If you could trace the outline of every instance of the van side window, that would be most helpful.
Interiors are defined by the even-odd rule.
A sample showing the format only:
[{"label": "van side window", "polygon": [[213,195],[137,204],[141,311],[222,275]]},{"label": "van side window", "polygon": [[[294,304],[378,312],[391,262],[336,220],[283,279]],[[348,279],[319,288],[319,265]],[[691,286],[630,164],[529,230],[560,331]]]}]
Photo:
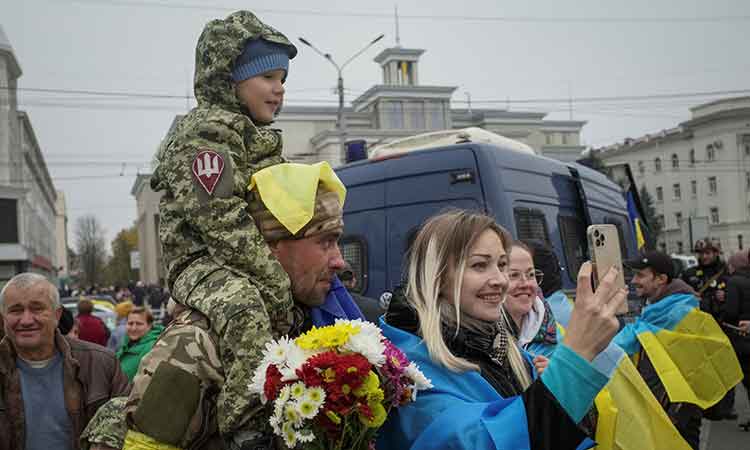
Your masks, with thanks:
[{"label": "van side window", "polygon": [[522,207],[515,207],[514,214],[516,230],[516,239],[521,240],[525,240],[534,239],[543,241],[551,245],[544,213],[541,210]]},{"label": "van side window", "polygon": [[367,269],[366,265],[367,257],[367,251],[364,239],[356,236],[343,236],[339,242],[339,246],[343,259],[349,263],[356,278],[356,283],[354,288],[350,290],[359,293],[365,292],[367,285]]},{"label": "van side window", "polygon": [[626,219],[610,217],[604,217],[604,224],[610,224],[615,225],[617,230],[620,243],[621,257],[623,261],[627,260],[627,248],[625,244],[625,239],[622,221]]},{"label": "van side window", "polygon": [[560,235],[567,266],[567,273],[571,281],[575,283],[580,267],[585,260],[584,249],[584,244],[586,240],[585,230],[583,224],[579,218],[572,216],[558,216],[558,223],[560,231]]}]

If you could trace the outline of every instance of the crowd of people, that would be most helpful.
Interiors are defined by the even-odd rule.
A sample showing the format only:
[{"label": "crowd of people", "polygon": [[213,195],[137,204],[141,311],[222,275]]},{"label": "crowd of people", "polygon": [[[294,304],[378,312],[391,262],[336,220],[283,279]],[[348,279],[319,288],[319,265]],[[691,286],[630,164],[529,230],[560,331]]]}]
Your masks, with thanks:
[{"label": "crowd of people", "polygon": [[[594,291],[591,263],[581,265],[574,302],[562,290],[560,267],[553,249],[543,242],[520,242],[485,213],[462,210],[444,211],[427,219],[412,242],[402,285],[383,312],[377,301],[349,293],[357,278],[339,250],[346,189],[328,164],[293,164],[283,161],[281,132],[269,126],[283,103],[284,83],[297,50],[285,36],[245,10],[207,24],[197,44],[195,90],[198,104],[165,139],[151,186],[164,193],[160,205],[160,232],[171,304],[170,321],[164,328],[154,320],[143,286],[116,290],[118,322],[112,331],[93,315],[91,300],[78,301],[78,316],[68,330],[60,330],[62,311],[58,289],[38,274],[20,274],[10,280],[0,292],[0,307],[5,333],[0,350],[0,449],[272,449],[281,445],[270,430],[269,413],[259,397],[248,393],[248,384],[268,342],[348,319],[375,320],[385,336],[422,369],[434,386],[407,405],[392,412],[378,434],[377,449],[517,449],[640,448],[638,431],[676,449],[698,448],[700,418],[709,407],[719,408],[716,418],[731,418],[730,392],[748,370],[750,355],[743,347],[750,329],[750,258],[746,250],[730,257],[728,267],[702,255],[715,245],[702,240],[700,268],[679,280],[667,255],[645,250],[627,264],[634,272],[632,284],[647,305],[633,323],[624,326],[616,315],[628,292],[615,286],[617,271],[612,269]],[[685,348],[705,341],[713,343],[691,359]],[[618,389],[618,375],[631,372],[629,389]],[[720,362],[716,365],[696,364],[695,357]]]}]

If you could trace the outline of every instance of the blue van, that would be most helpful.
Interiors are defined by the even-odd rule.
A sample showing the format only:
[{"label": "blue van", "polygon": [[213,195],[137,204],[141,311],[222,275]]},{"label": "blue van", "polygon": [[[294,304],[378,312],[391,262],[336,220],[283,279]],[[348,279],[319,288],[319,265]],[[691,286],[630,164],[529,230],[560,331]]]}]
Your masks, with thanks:
[{"label": "blue van", "polygon": [[564,289],[575,289],[576,276],[581,263],[588,259],[586,229],[589,224],[604,223],[614,224],[619,229],[623,259],[633,257],[637,251],[632,227],[629,220],[622,188],[600,173],[576,163],[566,163],[503,145],[467,141],[456,144],[392,154],[382,159],[371,159],[350,163],[335,170],[348,189],[344,215],[345,227],[341,242],[342,253],[357,276],[358,284],[355,290],[368,297],[377,298],[385,291],[390,291],[401,282],[405,254],[417,230],[427,217],[450,207],[480,210],[491,215],[518,239],[542,239],[553,246],[563,267]]}]

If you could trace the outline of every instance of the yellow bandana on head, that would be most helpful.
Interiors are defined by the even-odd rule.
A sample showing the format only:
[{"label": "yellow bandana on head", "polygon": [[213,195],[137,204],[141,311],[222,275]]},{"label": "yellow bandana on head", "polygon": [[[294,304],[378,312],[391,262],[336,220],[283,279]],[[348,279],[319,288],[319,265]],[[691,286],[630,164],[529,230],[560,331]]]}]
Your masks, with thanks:
[{"label": "yellow bandana on head", "polygon": [[346,196],[346,189],[329,164],[324,161],[314,164],[284,163],[268,167],[255,173],[251,178],[248,190],[256,188],[263,204],[286,229],[294,235],[311,220],[315,212],[316,193],[320,182],[329,190],[337,194],[342,206]]}]

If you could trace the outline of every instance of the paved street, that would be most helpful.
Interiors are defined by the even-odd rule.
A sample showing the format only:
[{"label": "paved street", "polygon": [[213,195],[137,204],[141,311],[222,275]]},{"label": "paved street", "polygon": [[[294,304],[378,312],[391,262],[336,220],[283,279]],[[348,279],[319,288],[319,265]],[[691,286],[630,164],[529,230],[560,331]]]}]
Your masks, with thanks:
[{"label": "paved street", "polygon": [[[723,421],[713,422],[704,420],[701,433],[702,441],[701,450],[746,450],[750,449],[750,432],[744,432],[738,426],[738,421]],[[736,388],[736,406],[740,421],[744,422],[750,419],[750,406],[743,388],[741,385]]]}]

